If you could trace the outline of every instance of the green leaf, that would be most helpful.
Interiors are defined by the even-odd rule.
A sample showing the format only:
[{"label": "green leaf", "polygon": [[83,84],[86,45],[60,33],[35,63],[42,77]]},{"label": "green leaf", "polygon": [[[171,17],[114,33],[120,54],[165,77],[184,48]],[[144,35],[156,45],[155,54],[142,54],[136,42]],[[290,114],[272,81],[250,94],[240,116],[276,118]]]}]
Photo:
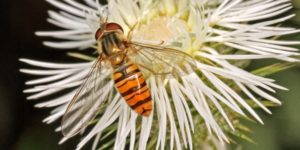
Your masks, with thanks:
[{"label": "green leaf", "polygon": [[[277,107],[281,105],[275,103],[268,100],[260,100],[260,101],[264,106],[269,107]],[[261,107],[254,102],[255,101],[250,100],[246,100],[246,101],[249,105],[251,108],[259,108]]]},{"label": "green leaf", "polygon": [[67,55],[75,58],[82,59],[80,60],[92,61],[96,59],[95,57],[90,56],[83,54],[75,52],[68,52]]},{"label": "green leaf", "polygon": [[251,72],[254,74],[261,76],[266,76],[282,71],[290,68],[296,66],[296,64],[294,63],[278,63],[274,64],[264,67],[257,69]]}]

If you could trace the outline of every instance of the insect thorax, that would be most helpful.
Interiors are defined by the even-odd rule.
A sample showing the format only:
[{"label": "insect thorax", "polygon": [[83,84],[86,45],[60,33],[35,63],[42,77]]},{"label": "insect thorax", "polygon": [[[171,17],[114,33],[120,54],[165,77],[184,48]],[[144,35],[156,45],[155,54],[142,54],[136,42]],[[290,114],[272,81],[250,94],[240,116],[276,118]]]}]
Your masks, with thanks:
[{"label": "insect thorax", "polygon": [[102,50],[104,54],[108,57],[112,56],[125,50],[125,47],[123,39],[123,34],[118,32],[110,32],[106,34],[105,34],[101,40]]}]

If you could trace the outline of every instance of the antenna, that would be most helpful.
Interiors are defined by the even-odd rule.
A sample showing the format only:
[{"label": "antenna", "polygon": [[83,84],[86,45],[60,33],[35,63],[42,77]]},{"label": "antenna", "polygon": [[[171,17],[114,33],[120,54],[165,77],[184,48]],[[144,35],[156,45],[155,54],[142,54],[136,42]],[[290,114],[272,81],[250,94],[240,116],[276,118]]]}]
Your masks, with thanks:
[{"label": "antenna", "polygon": [[102,8],[99,4],[99,1],[97,0],[97,4],[98,10],[100,14],[100,20],[99,21],[101,25],[105,23],[107,23],[109,14],[109,10],[108,6],[102,6]]}]

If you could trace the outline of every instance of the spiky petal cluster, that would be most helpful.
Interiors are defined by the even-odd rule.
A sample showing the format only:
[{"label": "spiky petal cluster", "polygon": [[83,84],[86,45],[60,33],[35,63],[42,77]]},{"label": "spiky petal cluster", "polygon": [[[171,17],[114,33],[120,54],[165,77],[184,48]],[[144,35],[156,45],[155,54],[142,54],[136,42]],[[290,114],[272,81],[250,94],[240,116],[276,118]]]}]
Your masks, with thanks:
[{"label": "spiky petal cluster", "polygon": [[[148,140],[154,139],[157,149],[167,147],[180,149],[185,148],[193,149],[193,135],[196,131],[194,122],[195,118],[202,119],[210,134],[217,137],[221,143],[228,139],[215,116],[216,112],[221,115],[231,129],[235,129],[229,114],[233,112],[246,117],[245,110],[259,122],[264,123],[245,99],[250,99],[268,113],[272,113],[258,100],[261,98],[266,99],[274,103],[281,104],[279,100],[268,93],[275,93],[275,89],[287,90],[273,82],[274,80],[258,76],[244,70],[240,64],[248,60],[272,58],[290,62],[299,61],[292,57],[298,55],[297,49],[290,47],[300,42],[278,40],[276,37],[300,32],[293,28],[281,27],[277,25],[289,19],[294,15],[279,16],[292,8],[289,0],[214,0],[210,1],[206,0],[201,1],[197,0],[110,0],[107,4],[103,5],[93,0],[84,0],[84,4],[71,0],[46,0],[52,5],[61,10],[57,12],[50,10],[48,22],[63,29],[56,31],[37,32],[37,36],[44,36],[61,39],[61,42],[45,41],[44,45],[59,49],[86,49],[95,46],[94,34],[99,26],[99,18],[103,13],[108,15],[108,21],[120,24],[124,29],[126,35],[133,28],[132,39],[139,41],[164,41],[171,46],[181,50],[193,56],[197,61],[197,68],[196,72],[178,79],[170,79],[166,82],[153,76],[148,79],[155,107],[151,116],[147,118],[140,118],[128,107],[120,95],[112,93],[114,88],[112,82],[103,88],[107,90],[104,94],[106,105],[98,110],[101,116],[96,119],[91,130],[87,131],[85,136],[76,148],[80,149],[95,136],[94,149],[99,144],[99,140],[110,134],[110,130],[116,132],[114,149],[124,149],[127,141],[131,150],[136,146],[141,150],[146,149]],[[21,69],[21,72],[42,77],[25,83],[33,87],[23,92],[32,94],[27,99],[37,99],[57,93],[63,90],[73,89],[79,86],[93,63],[72,63],[68,64],[44,62],[27,59],[21,59],[22,62],[42,69]],[[68,103],[73,97],[75,89],[65,94],[37,104],[36,107],[51,107],[55,108],[43,122],[51,123],[62,117]],[[138,22],[140,27],[134,28]],[[68,139],[63,138],[61,143]]]}]

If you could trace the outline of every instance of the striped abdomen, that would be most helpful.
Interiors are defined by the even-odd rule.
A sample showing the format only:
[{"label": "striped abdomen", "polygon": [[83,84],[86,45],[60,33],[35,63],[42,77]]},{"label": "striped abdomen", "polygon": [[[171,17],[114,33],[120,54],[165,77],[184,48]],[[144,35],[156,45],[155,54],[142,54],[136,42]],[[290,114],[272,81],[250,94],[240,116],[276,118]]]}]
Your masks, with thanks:
[{"label": "striped abdomen", "polygon": [[128,61],[117,67],[114,71],[113,78],[115,82],[115,86],[123,97],[127,103],[134,111],[140,115],[147,116],[149,116],[152,110],[152,99],[144,77],[137,65],[133,64],[130,60],[126,60]]}]

